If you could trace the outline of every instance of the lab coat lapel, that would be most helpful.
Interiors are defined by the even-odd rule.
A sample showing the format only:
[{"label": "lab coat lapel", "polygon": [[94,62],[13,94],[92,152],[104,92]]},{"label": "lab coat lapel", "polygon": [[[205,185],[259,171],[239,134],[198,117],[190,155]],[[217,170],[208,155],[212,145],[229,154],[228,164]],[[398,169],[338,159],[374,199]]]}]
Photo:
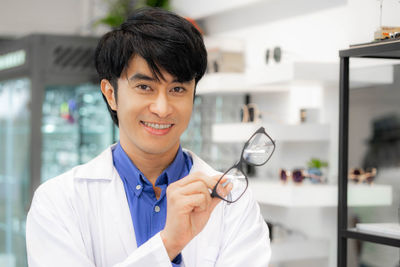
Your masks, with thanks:
[{"label": "lab coat lapel", "polygon": [[192,169],[191,167],[190,173],[193,173],[199,171],[211,176],[214,175],[221,174],[221,173],[215,170],[194,153],[191,151],[187,149],[184,149],[184,151],[190,154],[192,158],[193,162]]},{"label": "lab coat lapel", "polygon": [[114,230],[108,229],[104,229],[110,234],[114,234],[117,232],[125,250],[127,256],[131,254],[137,247],[133,225],[128,204],[125,193],[124,187],[122,182],[117,172],[114,167],[113,178],[104,196],[107,204],[107,210],[105,214],[105,220],[113,220],[109,225],[115,225]]}]

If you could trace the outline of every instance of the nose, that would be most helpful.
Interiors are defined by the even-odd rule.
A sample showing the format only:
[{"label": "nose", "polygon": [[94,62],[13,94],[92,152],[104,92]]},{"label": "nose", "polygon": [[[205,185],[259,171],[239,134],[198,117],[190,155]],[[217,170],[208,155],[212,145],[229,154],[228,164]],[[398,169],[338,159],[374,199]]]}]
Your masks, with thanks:
[{"label": "nose", "polygon": [[152,103],[150,105],[150,111],[154,114],[158,116],[160,118],[165,118],[169,116],[172,112],[172,107],[170,102],[169,101],[168,97],[165,93],[161,93],[161,91],[156,97]]}]

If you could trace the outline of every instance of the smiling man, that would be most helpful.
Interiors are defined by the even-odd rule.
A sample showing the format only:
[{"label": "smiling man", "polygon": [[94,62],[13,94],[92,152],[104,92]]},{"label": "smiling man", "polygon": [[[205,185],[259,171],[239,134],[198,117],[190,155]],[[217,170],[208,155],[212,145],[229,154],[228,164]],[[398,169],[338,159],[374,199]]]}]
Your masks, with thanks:
[{"label": "smiling man", "polygon": [[[260,210],[249,189],[233,205],[221,200],[226,196],[235,194],[235,187],[224,180],[217,186],[217,182],[221,175],[194,154],[180,146],[180,137],[187,127],[191,116],[196,85],[206,70],[207,55],[201,35],[188,21],[168,11],[147,8],[136,11],[121,27],[106,34],[101,39],[96,50],[95,60],[101,83],[101,90],[112,118],[120,130],[120,140],[91,161],[44,183],[36,190],[27,219],[26,234],[29,266],[152,266],[268,266],[270,255],[268,229],[260,214]],[[211,197],[210,191],[216,187],[217,197]]]}]

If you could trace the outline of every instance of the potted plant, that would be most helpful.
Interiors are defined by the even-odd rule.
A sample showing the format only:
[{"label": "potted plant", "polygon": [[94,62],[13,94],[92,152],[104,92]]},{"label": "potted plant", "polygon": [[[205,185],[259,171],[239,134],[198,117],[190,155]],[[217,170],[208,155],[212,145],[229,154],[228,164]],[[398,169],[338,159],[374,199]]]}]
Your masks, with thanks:
[{"label": "potted plant", "polygon": [[109,6],[109,11],[106,16],[96,21],[95,26],[100,24],[104,24],[109,26],[112,28],[116,28],[120,26],[124,22],[131,12],[136,9],[148,6],[149,7],[157,7],[162,8],[168,10],[170,9],[169,0],[106,0]]},{"label": "potted plant", "polygon": [[322,173],[322,168],[328,167],[328,163],[317,158],[311,158],[310,161],[307,162],[308,170],[308,176],[313,184],[314,183],[324,182],[323,171]]}]

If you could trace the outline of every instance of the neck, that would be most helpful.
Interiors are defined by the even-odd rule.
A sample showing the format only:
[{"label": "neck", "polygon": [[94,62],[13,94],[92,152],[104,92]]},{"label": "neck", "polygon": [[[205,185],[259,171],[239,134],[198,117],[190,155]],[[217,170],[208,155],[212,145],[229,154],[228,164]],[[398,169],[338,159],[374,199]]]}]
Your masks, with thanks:
[{"label": "neck", "polygon": [[166,168],[171,164],[174,159],[179,148],[179,142],[171,149],[165,152],[161,153],[149,153],[140,149],[136,147],[132,148],[128,145],[121,139],[120,143],[122,147],[130,159],[135,165],[143,174],[154,186],[157,179]]}]

